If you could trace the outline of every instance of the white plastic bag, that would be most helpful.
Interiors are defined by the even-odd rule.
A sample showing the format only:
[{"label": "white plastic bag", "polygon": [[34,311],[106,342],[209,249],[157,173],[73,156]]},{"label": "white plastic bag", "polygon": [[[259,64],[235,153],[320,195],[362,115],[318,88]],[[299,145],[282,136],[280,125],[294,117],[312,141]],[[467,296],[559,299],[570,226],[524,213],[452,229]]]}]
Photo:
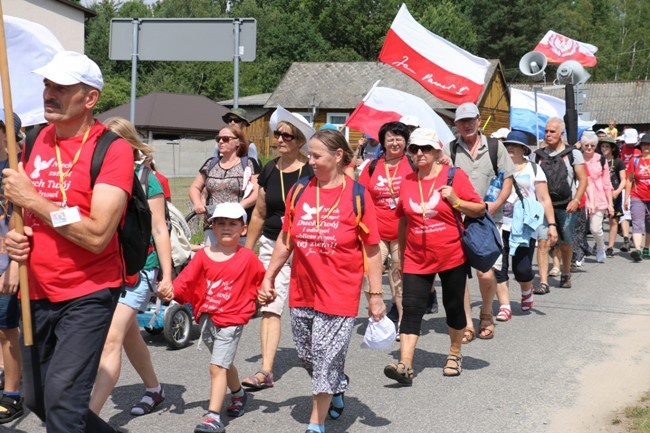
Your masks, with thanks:
[{"label": "white plastic bag", "polygon": [[390,348],[391,344],[395,341],[396,335],[396,329],[394,324],[388,317],[384,316],[379,322],[375,321],[372,317],[368,318],[369,322],[361,345],[362,348],[378,349],[378,350]]}]

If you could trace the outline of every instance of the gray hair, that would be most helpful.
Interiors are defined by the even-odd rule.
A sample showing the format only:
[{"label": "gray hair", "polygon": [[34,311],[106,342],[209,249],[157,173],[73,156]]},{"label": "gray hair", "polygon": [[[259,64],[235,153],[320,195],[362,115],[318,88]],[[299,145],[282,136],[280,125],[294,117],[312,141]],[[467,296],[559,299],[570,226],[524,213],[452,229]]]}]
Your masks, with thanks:
[{"label": "gray hair", "polygon": [[562,119],[558,117],[552,117],[547,120],[546,124],[553,123],[558,125],[561,130],[562,133],[564,133],[566,129],[566,125],[563,119]]},{"label": "gray hair", "polygon": [[597,145],[599,140],[598,136],[594,133],[593,132],[589,133],[588,131],[584,131],[580,139],[580,142],[583,146],[589,144]]}]

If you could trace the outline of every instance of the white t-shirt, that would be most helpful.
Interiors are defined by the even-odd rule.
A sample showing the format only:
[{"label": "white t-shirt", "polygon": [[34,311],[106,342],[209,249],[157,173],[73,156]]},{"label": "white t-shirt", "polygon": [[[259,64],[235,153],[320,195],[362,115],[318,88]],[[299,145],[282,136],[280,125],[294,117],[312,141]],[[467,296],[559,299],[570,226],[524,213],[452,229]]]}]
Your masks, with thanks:
[{"label": "white t-shirt", "polygon": [[[536,174],[531,162],[527,162],[523,169],[514,173],[514,178],[520,190],[523,197],[536,197],[535,182],[547,182],[547,180],[544,172],[538,164],[536,168]],[[504,216],[503,217],[502,230],[510,231],[514,206],[514,205],[519,199],[513,183],[513,185],[511,193],[503,207]]]}]

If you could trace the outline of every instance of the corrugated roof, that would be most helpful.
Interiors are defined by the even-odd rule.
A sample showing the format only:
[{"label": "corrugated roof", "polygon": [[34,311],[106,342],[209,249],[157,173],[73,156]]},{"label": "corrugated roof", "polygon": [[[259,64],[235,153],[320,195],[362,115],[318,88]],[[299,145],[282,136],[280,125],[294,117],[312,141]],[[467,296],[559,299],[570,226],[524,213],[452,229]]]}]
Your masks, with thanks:
[{"label": "corrugated roof", "polygon": [[[225,126],[222,116],[228,112],[228,108],[217,103],[204,96],[196,95],[155,92],[136,99],[136,107],[135,126],[142,129],[155,130],[216,132]],[[96,116],[101,120],[114,116],[130,119],[130,103],[127,103]]]},{"label": "corrugated roof", "polygon": [[[650,124],[650,81],[626,81],[604,82],[587,82],[580,87],[586,91],[586,97],[580,110],[589,112],[592,120],[596,120],[598,124],[605,124],[614,117],[619,125],[632,124]],[[565,100],[565,92],[563,88],[544,91],[545,93]],[[511,86],[523,90],[532,91],[534,85],[516,84]]]},{"label": "corrugated roof", "polygon": [[[288,108],[308,108],[315,105],[322,109],[354,109],[377,80],[381,79],[380,86],[397,89],[420,97],[434,109],[445,109],[454,110],[458,105],[437,99],[410,77],[387,65],[377,62],[294,62],[266,103],[266,107],[273,108],[279,105]],[[496,70],[497,61],[493,60],[490,64],[486,79],[486,85]]]}]

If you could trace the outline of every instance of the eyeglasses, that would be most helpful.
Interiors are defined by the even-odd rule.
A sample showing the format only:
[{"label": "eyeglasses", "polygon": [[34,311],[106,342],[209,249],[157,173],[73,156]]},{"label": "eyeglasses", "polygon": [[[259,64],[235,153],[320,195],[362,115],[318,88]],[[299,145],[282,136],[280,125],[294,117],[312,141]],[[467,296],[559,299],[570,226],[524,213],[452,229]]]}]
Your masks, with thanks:
[{"label": "eyeglasses", "polygon": [[408,146],[408,151],[413,154],[417,154],[418,150],[422,151],[422,153],[428,153],[432,152],[435,148],[431,145],[427,145],[421,146],[414,144],[412,144]]},{"label": "eyeglasses", "polygon": [[594,148],[598,146],[595,144],[584,144],[583,147],[586,148]]},{"label": "eyeglasses", "polygon": [[221,142],[222,141],[226,143],[229,143],[230,140],[234,140],[239,138],[238,137],[232,136],[217,136],[216,139],[217,142]]},{"label": "eyeglasses", "polygon": [[396,138],[390,139],[387,139],[385,140],[385,144],[401,144],[405,142],[405,139],[400,137]]},{"label": "eyeglasses", "polygon": [[232,117],[227,119],[227,123],[239,123],[237,124],[244,122],[243,119],[241,119],[236,117]]},{"label": "eyeglasses", "polygon": [[276,130],[272,132],[275,138],[283,137],[281,138],[285,141],[290,141],[294,140],[296,136],[291,134]]}]

